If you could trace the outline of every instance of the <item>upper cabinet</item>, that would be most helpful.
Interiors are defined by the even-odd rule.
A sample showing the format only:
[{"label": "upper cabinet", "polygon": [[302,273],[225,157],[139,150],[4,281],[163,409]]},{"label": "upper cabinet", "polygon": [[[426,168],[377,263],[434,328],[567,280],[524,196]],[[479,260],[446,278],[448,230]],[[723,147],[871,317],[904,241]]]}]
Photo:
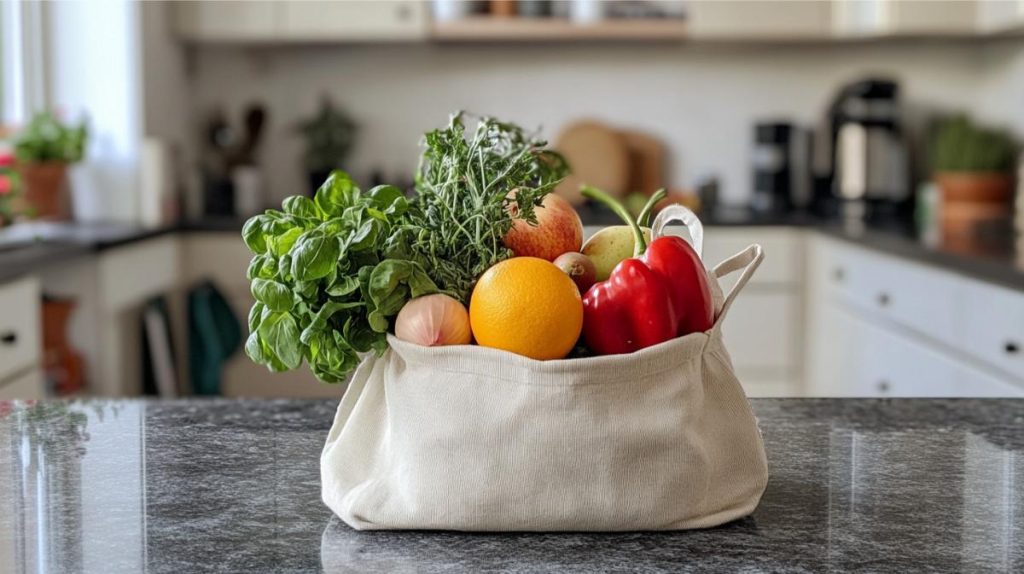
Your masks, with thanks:
[{"label": "upper cabinet", "polygon": [[473,15],[432,23],[432,3],[415,0],[269,0],[207,0],[174,2],[176,27],[181,38],[198,42],[334,42],[449,41],[496,42],[576,40],[606,41],[619,40],[655,41],[694,40],[753,42],[766,41],[826,41],[868,38],[971,37],[1024,31],[1024,0],[806,0],[691,0],[682,2],[685,18],[626,19],[600,18],[579,22],[565,16],[530,17]]},{"label": "upper cabinet", "polygon": [[413,0],[388,0],[356,2],[343,2],[327,0],[209,1],[174,2],[176,27],[179,35],[188,40],[218,42],[246,41],[259,42],[310,41],[364,42],[421,40],[427,37],[429,4]]}]

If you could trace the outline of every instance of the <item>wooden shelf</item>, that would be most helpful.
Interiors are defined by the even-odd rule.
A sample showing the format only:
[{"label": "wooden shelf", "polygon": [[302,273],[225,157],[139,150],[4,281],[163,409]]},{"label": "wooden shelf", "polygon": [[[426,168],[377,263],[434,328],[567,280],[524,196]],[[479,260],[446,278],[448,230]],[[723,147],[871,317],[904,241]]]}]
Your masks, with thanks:
[{"label": "wooden shelf", "polygon": [[439,42],[507,42],[604,40],[613,41],[681,41],[686,39],[686,25],[683,19],[608,20],[591,24],[576,24],[566,19],[554,18],[475,17],[448,22],[433,23],[429,37]]}]

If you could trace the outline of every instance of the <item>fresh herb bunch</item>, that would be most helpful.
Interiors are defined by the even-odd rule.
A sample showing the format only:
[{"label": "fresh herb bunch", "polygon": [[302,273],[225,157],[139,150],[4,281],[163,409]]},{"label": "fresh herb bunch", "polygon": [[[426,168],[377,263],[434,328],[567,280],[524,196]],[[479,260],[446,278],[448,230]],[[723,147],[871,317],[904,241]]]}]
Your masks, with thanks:
[{"label": "fresh herb bunch", "polygon": [[502,242],[517,217],[536,224],[535,207],[540,205],[543,199],[568,173],[568,167],[561,155],[545,147],[547,142],[536,137],[518,126],[487,117],[480,118],[472,137],[466,140],[463,112],[452,115],[447,127],[426,133],[415,185],[417,193],[398,240],[412,248],[407,256],[423,265],[440,288],[466,303],[477,278],[492,265],[513,255]]},{"label": "fresh herb bunch", "polygon": [[14,141],[15,155],[19,161],[36,163],[53,162],[76,163],[83,158],[88,135],[87,127],[84,122],[74,126],[67,126],[62,123],[51,112],[39,112],[34,117]]},{"label": "fresh herb bunch", "polygon": [[409,250],[391,237],[411,206],[401,190],[393,186],[378,186],[363,194],[346,173],[334,171],[313,197],[294,196],[284,200],[283,211],[270,210],[247,221],[243,228],[243,239],[254,255],[247,273],[255,301],[249,315],[250,335],[245,346],[247,356],[275,371],[295,369],[305,360],[318,380],[331,383],[341,382],[358,364],[358,353],[382,352],[387,348],[386,335],[390,320],[409,299],[439,291],[421,265],[399,255]]}]

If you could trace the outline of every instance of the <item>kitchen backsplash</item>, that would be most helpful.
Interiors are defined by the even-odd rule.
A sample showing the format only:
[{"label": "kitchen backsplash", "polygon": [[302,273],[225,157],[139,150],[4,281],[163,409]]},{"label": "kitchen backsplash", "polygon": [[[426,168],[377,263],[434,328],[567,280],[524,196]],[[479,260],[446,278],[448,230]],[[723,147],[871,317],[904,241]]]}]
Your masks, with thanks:
[{"label": "kitchen backsplash", "polygon": [[197,46],[190,86],[193,118],[218,104],[238,113],[250,101],[266,102],[271,120],[262,156],[272,197],[282,197],[304,189],[304,176],[300,161],[302,141],[293,129],[300,119],[314,113],[324,93],[349,111],[361,127],[350,169],[363,178],[376,169],[388,176],[412,173],[418,156],[417,135],[439,124],[450,111],[460,108],[514,119],[527,126],[541,126],[551,139],[566,122],[579,117],[592,117],[651,132],[664,140],[669,149],[668,176],[672,185],[691,185],[699,176],[719,175],[724,202],[746,202],[750,192],[750,154],[753,124],[758,120],[781,118],[813,125],[840,84],[866,74],[887,74],[900,80],[910,109],[965,109],[983,118],[1024,129],[1024,113],[1013,103],[1024,100],[1024,45],[1011,41],[986,45],[932,42],[871,44],[766,46],[720,45],[467,45],[319,46],[246,48],[226,46]]}]

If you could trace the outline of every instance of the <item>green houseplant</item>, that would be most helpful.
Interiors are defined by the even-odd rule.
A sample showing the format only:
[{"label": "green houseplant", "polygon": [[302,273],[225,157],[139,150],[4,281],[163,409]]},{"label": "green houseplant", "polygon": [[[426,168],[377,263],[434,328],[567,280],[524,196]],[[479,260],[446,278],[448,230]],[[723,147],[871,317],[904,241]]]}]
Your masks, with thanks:
[{"label": "green houseplant", "polygon": [[303,160],[308,177],[311,193],[319,188],[320,184],[328,178],[332,171],[343,167],[355,143],[358,127],[345,111],[336,107],[328,97],[324,96],[317,114],[299,123],[297,129],[305,139],[306,146]]},{"label": "green houseplant", "polygon": [[82,161],[88,136],[88,132],[84,122],[74,125],[64,124],[51,112],[42,112],[35,115],[16,138],[14,142],[14,150],[17,166],[23,185],[23,211],[40,218],[63,219],[68,217],[67,202],[63,192],[68,165]]},{"label": "green houseplant", "polygon": [[1019,143],[1006,131],[979,125],[964,114],[941,120],[936,126],[930,141],[930,156],[933,180],[940,192],[942,200],[942,225],[948,236],[970,234],[980,225],[1009,219],[1014,188],[1014,169],[1019,151]]},{"label": "green houseplant", "polygon": [[945,195],[954,200],[1006,201],[1012,189],[1012,175],[1018,152],[1018,144],[1008,132],[979,125],[966,116],[960,115],[939,122],[932,137],[931,158],[933,177]]}]

